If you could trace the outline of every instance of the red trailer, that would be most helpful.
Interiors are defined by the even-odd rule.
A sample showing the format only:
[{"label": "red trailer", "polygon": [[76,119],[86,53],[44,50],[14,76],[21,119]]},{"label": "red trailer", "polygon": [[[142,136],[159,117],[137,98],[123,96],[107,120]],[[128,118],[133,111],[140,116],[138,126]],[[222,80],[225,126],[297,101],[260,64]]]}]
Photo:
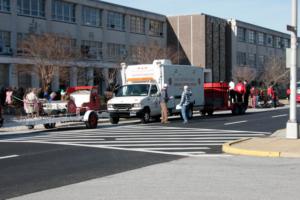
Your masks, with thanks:
[{"label": "red trailer", "polygon": [[214,111],[221,110],[231,110],[234,115],[240,114],[244,114],[245,113],[247,108],[243,102],[237,102],[230,104],[229,99],[229,84],[224,82],[216,82],[214,83],[206,83],[205,82],[204,87],[205,105],[201,112],[202,115],[209,114],[207,115],[212,115]]}]

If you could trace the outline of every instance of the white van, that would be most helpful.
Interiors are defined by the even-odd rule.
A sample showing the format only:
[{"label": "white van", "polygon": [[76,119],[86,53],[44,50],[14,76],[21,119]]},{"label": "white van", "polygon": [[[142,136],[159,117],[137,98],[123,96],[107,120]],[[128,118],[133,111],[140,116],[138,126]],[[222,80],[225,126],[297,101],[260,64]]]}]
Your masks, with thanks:
[{"label": "white van", "polygon": [[164,84],[168,84],[168,90],[167,88],[168,95],[173,97],[168,101],[167,106],[169,111],[169,115],[175,114],[179,114],[181,110],[176,110],[176,105],[179,104],[184,85],[188,85],[193,94],[190,108],[192,116],[193,109],[201,109],[204,105],[204,68],[196,67],[188,65],[172,65],[171,61],[167,60],[154,60],[153,64],[131,65],[122,64],[122,85],[118,90],[113,98],[109,101],[107,105],[111,123],[116,124],[118,123],[120,118],[128,118],[135,117],[140,118],[142,123],[148,123],[152,117],[153,119],[159,120],[161,113],[159,98],[161,89]]}]

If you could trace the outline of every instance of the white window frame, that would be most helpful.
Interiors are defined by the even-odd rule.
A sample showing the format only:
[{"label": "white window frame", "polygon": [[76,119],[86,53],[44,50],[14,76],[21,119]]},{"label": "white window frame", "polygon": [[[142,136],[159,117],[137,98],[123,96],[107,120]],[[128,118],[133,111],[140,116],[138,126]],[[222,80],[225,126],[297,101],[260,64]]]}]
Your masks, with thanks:
[{"label": "white window frame", "polygon": [[10,12],[10,0],[0,0],[0,11],[3,12]]},{"label": "white window frame", "polygon": [[[45,18],[45,0],[17,0],[17,13],[18,15],[22,15],[36,17]],[[25,8],[24,6],[26,2],[28,4],[28,8]],[[36,5],[36,8],[33,8],[34,5]],[[33,2],[36,2],[36,4],[33,4]]]},{"label": "white window frame", "polygon": [[125,31],[125,14],[111,11],[108,11],[107,14],[107,28],[112,30]]},{"label": "white window frame", "polygon": [[82,6],[82,23],[83,25],[99,27],[102,26],[102,11],[100,9],[94,8],[87,6]]},{"label": "white window frame", "polygon": [[76,4],[59,0],[52,0],[52,8],[51,6],[52,14],[52,20],[61,21],[63,22],[74,23],[76,22],[76,8],[75,10]]}]

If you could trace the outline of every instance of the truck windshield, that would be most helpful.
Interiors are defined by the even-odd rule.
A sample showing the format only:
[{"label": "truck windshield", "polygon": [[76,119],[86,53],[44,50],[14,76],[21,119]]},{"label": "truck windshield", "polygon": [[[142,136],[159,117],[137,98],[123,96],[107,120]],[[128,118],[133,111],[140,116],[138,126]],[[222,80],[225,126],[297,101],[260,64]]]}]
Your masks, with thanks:
[{"label": "truck windshield", "polygon": [[135,84],[133,85],[125,85],[119,88],[116,94],[116,97],[131,96],[148,96],[150,85],[148,84]]}]

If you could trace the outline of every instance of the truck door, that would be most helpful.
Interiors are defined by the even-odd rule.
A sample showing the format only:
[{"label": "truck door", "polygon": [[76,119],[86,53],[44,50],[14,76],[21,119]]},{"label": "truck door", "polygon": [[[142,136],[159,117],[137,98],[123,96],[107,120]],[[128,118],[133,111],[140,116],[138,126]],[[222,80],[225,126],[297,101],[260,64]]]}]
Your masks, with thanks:
[{"label": "truck door", "polygon": [[150,102],[151,100],[150,106],[151,112],[151,116],[159,115],[161,111],[160,110],[159,97],[159,93],[156,85],[151,85],[150,94]]}]

